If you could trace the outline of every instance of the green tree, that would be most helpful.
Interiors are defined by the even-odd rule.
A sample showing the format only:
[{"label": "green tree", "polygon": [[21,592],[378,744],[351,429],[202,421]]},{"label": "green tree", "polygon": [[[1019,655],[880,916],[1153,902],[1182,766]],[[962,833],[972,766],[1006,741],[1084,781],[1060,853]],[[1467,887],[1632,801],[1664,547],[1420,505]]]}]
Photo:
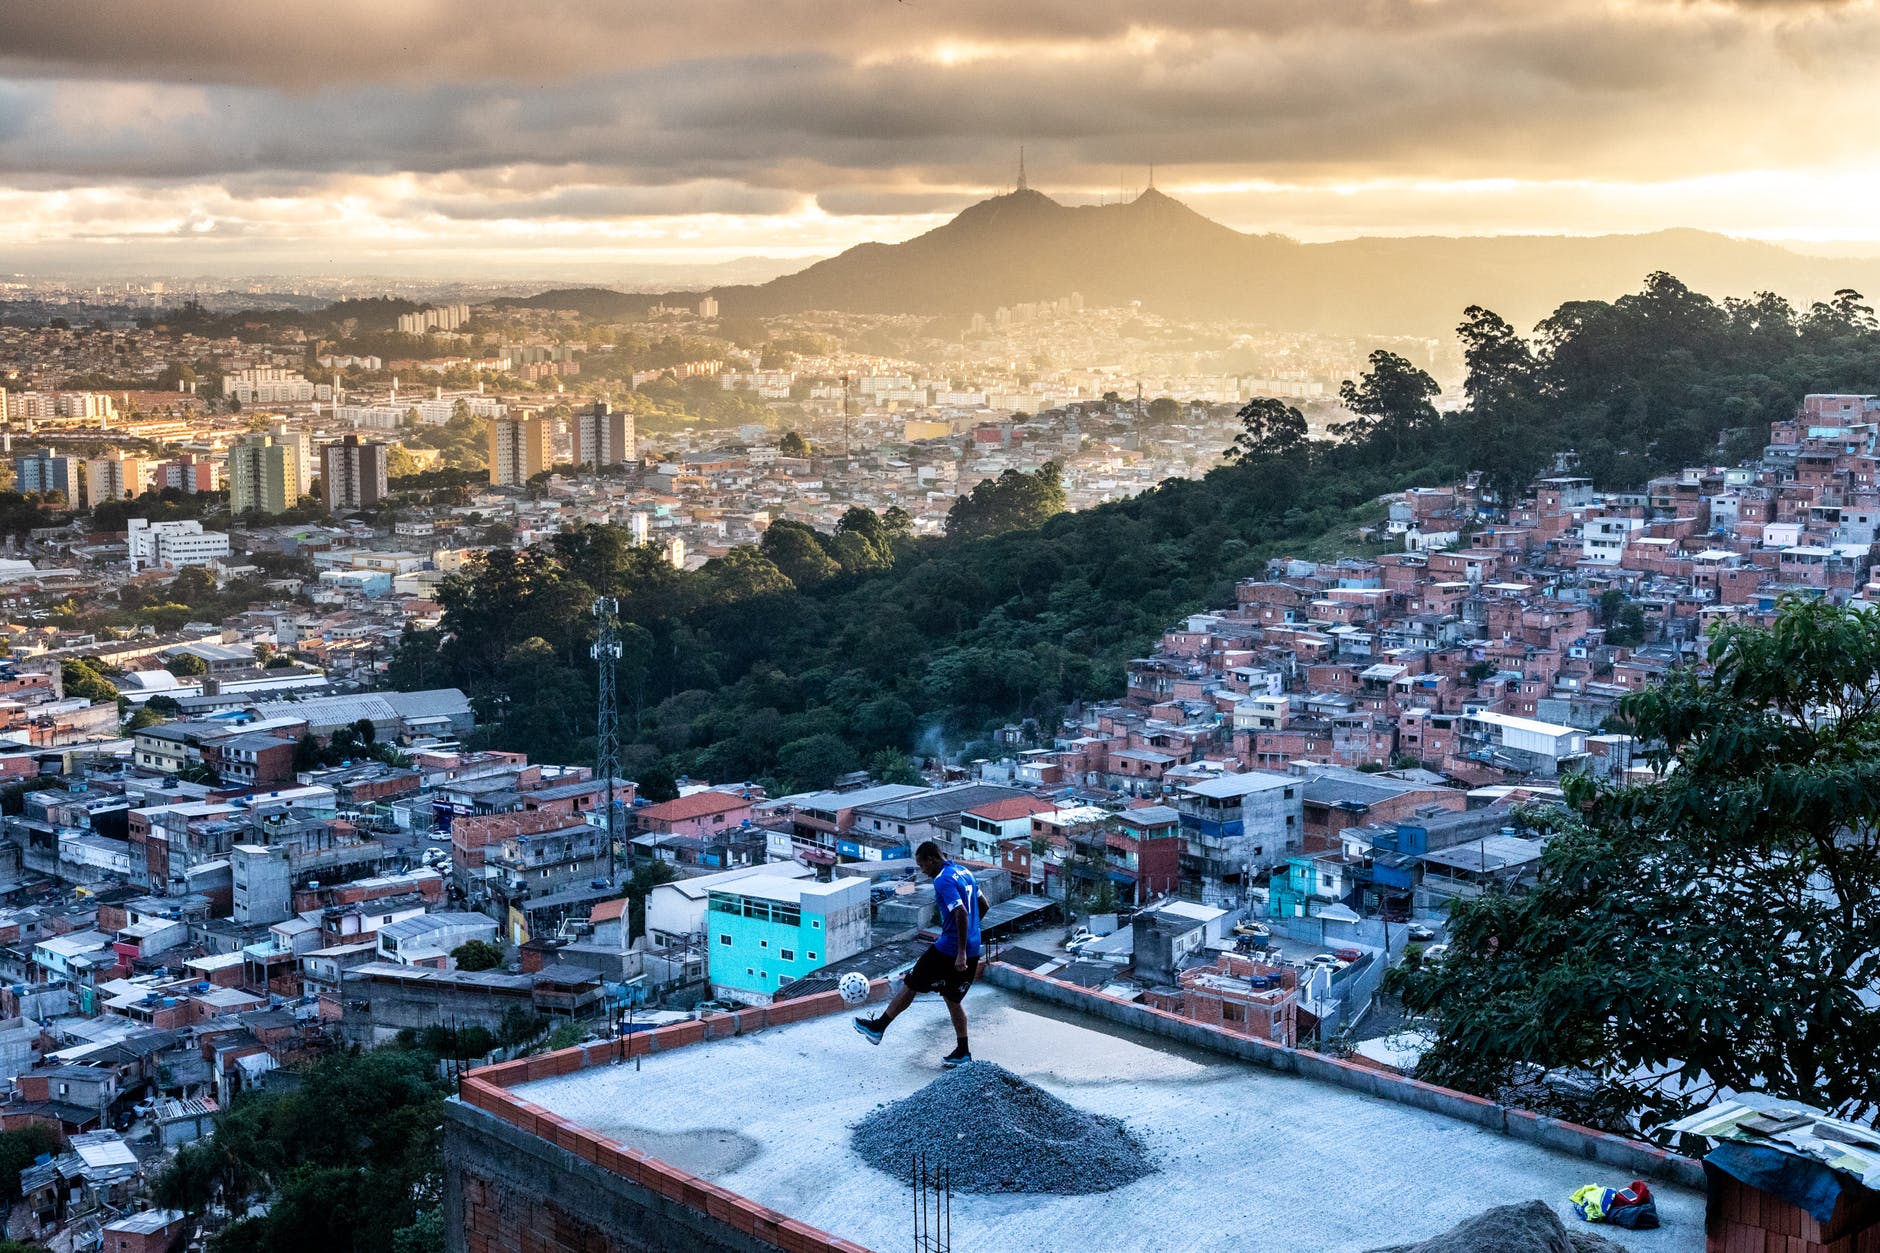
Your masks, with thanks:
[{"label": "green tree", "polygon": [[[1494,891],[1451,907],[1448,959],[1399,980],[1407,1009],[1426,1016],[1435,1041],[1418,1075],[1485,1094],[1524,1090],[1572,1115],[1662,1138],[1661,1123],[1728,1092],[1755,1090],[1866,1120],[1880,1110],[1880,1003],[1874,1000],[1880,939],[1880,613],[1788,600],[1771,626],[1726,624],[1710,639],[1707,668],[1677,671],[1660,685],[1627,697],[1621,705],[1659,770],[1654,782],[1621,788],[1575,779],[1531,892]],[[1593,1079],[1597,1092],[1571,1103],[1533,1080],[1565,1069]]]},{"label": "green tree", "polygon": [[1626,602],[1619,607],[1615,615],[1613,624],[1607,631],[1606,642],[1615,646],[1626,647],[1636,647],[1645,641],[1646,623],[1643,608],[1637,602]]},{"label": "green tree", "polygon": [[778,754],[778,768],[791,790],[811,790],[828,787],[838,776],[855,770],[858,764],[857,754],[844,739],[832,733],[821,733],[790,742],[782,746]]},{"label": "green tree", "polygon": [[1471,305],[1457,330],[1468,375],[1464,389],[1470,406],[1459,422],[1464,443],[1462,454],[1473,468],[1481,470],[1492,488],[1509,499],[1530,476],[1548,451],[1527,437],[1539,420],[1542,382],[1540,365],[1531,346],[1504,319],[1487,309]]},{"label": "green tree", "polygon": [[1307,448],[1308,426],[1304,415],[1296,408],[1274,398],[1255,398],[1242,407],[1236,415],[1242,426],[1233,445],[1225,454],[1227,458],[1244,465],[1257,464],[1288,457]]},{"label": "green tree", "polygon": [[996,480],[982,480],[969,495],[958,498],[948,513],[946,528],[949,537],[964,539],[982,538],[1014,530],[1035,528],[1066,508],[1066,494],[1062,485],[1060,468],[1056,462],[1048,462],[1030,474],[1008,469]]},{"label": "green tree", "polygon": [[[31,1165],[42,1154],[58,1155],[62,1148],[61,1139],[56,1133],[40,1124],[29,1124],[18,1129],[0,1133],[0,1199],[17,1202],[20,1198],[20,1172]],[[0,1246],[0,1253],[4,1253],[4,1246]]]},{"label": "green tree", "polygon": [[205,660],[196,654],[184,652],[173,655],[167,664],[172,674],[182,677],[192,677],[206,675],[210,670]]},{"label": "green tree", "polygon": [[842,566],[824,550],[812,528],[788,519],[778,519],[766,529],[759,546],[759,551],[798,587],[809,587],[842,573]]},{"label": "green tree", "polygon": [[868,767],[870,775],[878,782],[884,784],[919,785],[922,780],[916,764],[907,752],[892,748],[879,751],[869,759]]},{"label": "green tree", "polygon": [[168,594],[171,601],[192,606],[214,603],[219,589],[215,576],[204,567],[190,566],[180,571],[170,584]]},{"label": "green tree", "polygon": [[70,697],[82,697],[95,702],[115,702],[119,696],[119,690],[98,669],[95,661],[87,658],[61,660],[61,676],[64,693]]},{"label": "green tree", "polygon": [[810,445],[798,432],[791,430],[784,433],[777,445],[779,452],[786,456],[795,457],[807,457],[811,451]]},{"label": "green tree", "polygon": [[392,1248],[395,1234],[410,1228],[441,1201],[441,1128],[448,1087],[436,1077],[436,1053],[394,1045],[365,1053],[337,1052],[301,1071],[297,1087],[240,1094],[222,1115],[211,1138],[185,1146],[157,1176],[151,1191],[160,1204],[200,1214],[219,1188],[240,1212],[251,1198],[270,1202],[267,1214],[237,1223],[216,1238],[213,1249],[284,1253],[362,1252]]},{"label": "green tree", "polygon": [[501,946],[484,940],[469,940],[450,951],[459,971],[474,972],[498,968],[503,964],[504,952]]},{"label": "green tree", "polygon": [[1369,354],[1370,369],[1357,381],[1346,380],[1340,387],[1340,401],[1355,417],[1334,427],[1333,432],[1362,446],[1378,449],[1393,462],[1401,462],[1413,441],[1433,431],[1437,423],[1437,413],[1430,400],[1441,391],[1431,376],[1399,355],[1380,349]]},{"label": "green tree", "polygon": [[124,734],[131,734],[148,727],[164,723],[166,718],[147,704],[136,709],[124,725]]}]

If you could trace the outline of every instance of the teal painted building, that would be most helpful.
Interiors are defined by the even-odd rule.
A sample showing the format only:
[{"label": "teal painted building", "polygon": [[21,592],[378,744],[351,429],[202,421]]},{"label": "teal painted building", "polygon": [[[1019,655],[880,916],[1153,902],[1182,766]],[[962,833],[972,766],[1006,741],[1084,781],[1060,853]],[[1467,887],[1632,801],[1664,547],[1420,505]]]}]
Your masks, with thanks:
[{"label": "teal painted building", "polygon": [[803,975],[861,951],[869,945],[871,919],[869,881],[860,877],[827,883],[754,874],[709,892],[705,920],[708,949],[708,977],[714,996],[756,1005],[768,1004],[778,988]]}]

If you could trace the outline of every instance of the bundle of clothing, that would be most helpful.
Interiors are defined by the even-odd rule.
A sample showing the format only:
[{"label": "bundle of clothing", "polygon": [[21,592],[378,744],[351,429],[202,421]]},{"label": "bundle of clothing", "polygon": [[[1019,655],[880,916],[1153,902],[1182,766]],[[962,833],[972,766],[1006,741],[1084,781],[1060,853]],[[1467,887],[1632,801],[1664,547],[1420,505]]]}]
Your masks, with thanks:
[{"label": "bundle of clothing", "polygon": [[1656,1206],[1648,1185],[1643,1180],[1635,1180],[1626,1188],[1616,1189],[1591,1184],[1575,1191],[1570,1200],[1575,1211],[1585,1222],[1608,1223],[1632,1230],[1656,1229],[1660,1224]]}]

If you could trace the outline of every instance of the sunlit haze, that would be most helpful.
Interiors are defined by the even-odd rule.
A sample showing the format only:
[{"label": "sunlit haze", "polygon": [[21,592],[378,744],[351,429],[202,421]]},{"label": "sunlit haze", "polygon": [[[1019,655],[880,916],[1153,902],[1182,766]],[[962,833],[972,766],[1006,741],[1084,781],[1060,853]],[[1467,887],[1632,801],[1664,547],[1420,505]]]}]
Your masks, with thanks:
[{"label": "sunlit haze", "polygon": [[1032,185],[1067,203],[1097,203],[1155,185],[1236,229],[1320,240],[1360,235],[1639,232],[1678,225],[1852,253],[1880,241],[1880,161],[1865,122],[1880,112],[1880,88],[1865,70],[1880,50],[1880,25],[1871,3],[1293,0],[1254,4],[776,2],[714,5],[337,3],[5,4],[0,66],[0,265],[23,272],[368,272],[505,277],[827,255],[864,240],[905,240],[1014,181],[1021,145]]}]

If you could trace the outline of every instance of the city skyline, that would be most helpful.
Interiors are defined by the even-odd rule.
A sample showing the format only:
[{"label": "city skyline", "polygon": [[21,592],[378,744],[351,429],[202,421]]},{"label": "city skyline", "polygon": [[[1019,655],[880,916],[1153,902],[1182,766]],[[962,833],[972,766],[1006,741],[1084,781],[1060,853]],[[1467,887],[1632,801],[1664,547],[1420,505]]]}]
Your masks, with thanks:
[{"label": "city skyline", "polygon": [[755,255],[806,262],[867,240],[904,240],[1013,183],[1022,144],[1032,185],[1070,204],[1131,196],[1149,181],[1231,227],[1319,240],[1370,234],[1606,233],[1685,226],[1845,253],[1880,250],[1880,230],[1864,212],[1880,185],[1880,158],[1847,119],[1872,113],[1877,90],[1836,67],[1860,64],[1880,40],[1871,2],[1705,2],[1370,4],[1024,5],[719,5],[705,12],[578,4],[480,9],[475,24],[447,6],[339,4],[303,12],[231,4],[7,6],[8,48],[0,54],[0,247],[18,272],[556,274],[583,267],[700,266]]}]

